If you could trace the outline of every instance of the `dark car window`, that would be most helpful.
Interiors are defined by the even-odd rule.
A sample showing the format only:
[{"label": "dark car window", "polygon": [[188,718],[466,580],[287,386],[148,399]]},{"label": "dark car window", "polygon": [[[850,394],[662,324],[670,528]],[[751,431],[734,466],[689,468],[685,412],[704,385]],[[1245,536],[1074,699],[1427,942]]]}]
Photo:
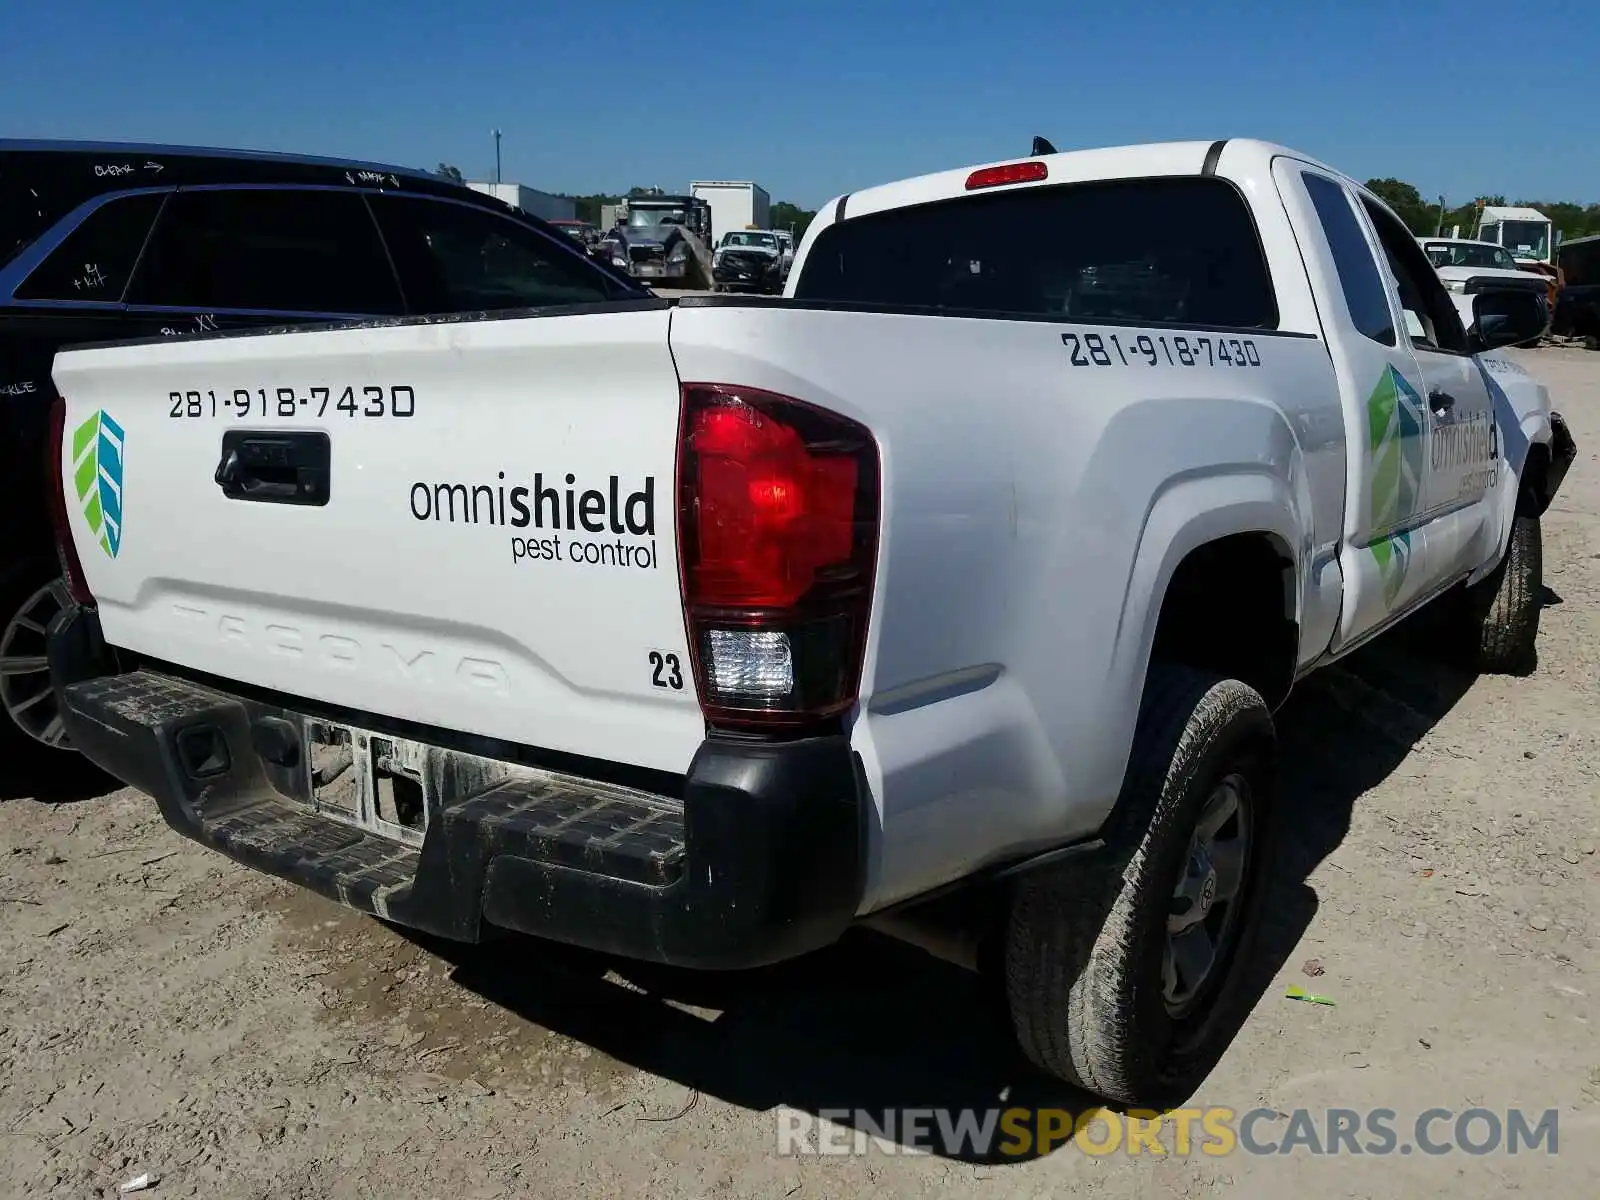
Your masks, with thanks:
[{"label": "dark car window", "polygon": [[1414,345],[1464,354],[1468,349],[1466,334],[1459,317],[1435,270],[1414,238],[1397,218],[1365,197],[1363,203],[1386,255],[1390,269],[1398,284],[1403,309],[1416,315],[1424,331],[1423,337],[1413,337]]},{"label": "dark car window", "polygon": [[406,197],[374,196],[371,203],[400,274],[409,308],[414,313],[466,312],[591,303],[607,300],[623,290],[577,251],[520,223],[471,206]]},{"label": "dark car window", "polygon": [[1305,171],[1303,181],[1321,223],[1333,257],[1350,318],[1358,331],[1370,339],[1387,346],[1396,346],[1397,338],[1388,298],[1389,294],[1344,188],[1329,177]]},{"label": "dark car window", "polygon": [[1257,233],[1243,198],[1231,185],[1215,179],[1175,178],[1098,182],[985,193],[848,219],[821,232],[809,253],[794,295],[807,300],[953,309],[1087,321],[1104,320],[1269,329],[1277,324],[1276,302]]},{"label": "dark car window", "polygon": [[1501,247],[1467,242],[1429,242],[1424,245],[1428,256],[1435,268],[1453,267],[1490,268],[1509,270],[1519,269],[1511,255]]},{"label": "dark car window", "polygon": [[201,310],[238,309],[337,315],[397,315],[403,311],[398,287],[362,195],[329,189],[211,189],[174,194],[163,212],[126,298],[130,305],[173,306]]},{"label": "dark car window", "polygon": [[90,213],[39,266],[35,268],[15,291],[16,299],[112,302],[120,301],[132,270],[164,197],[161,193],[113,198]]}]

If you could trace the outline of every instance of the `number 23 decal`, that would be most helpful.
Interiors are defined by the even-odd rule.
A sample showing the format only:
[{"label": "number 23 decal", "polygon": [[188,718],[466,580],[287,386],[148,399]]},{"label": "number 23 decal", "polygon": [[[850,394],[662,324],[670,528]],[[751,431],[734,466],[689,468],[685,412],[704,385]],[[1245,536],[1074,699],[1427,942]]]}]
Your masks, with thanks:
[{"label": "number 23 decal", "polygon": [[651,682],[653,686],[681,691],[684,686],[679,657],[674,653],[651,650],[649,654],[649,661],[652,668]]}]

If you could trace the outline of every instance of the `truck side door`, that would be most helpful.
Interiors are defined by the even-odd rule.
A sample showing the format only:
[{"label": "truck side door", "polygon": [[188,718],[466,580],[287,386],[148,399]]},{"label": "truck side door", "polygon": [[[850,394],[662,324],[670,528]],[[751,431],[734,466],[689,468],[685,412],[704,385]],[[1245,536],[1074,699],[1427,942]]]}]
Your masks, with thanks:
[{"label": "truck side door", "polygon": [[1466,561],[1488,513],[1485,502],[1497,478],[1498,439],[1491,397],[1480,368],[1470,353],[1466,333],[1449,295],[1415,240],[1395,216],[1366,196],[1356,198],[1384,255],[1400,305],[1402,334],[1418,364],[1428,421],[1428,444],[1419,514],[1428,524],[1429,553],[1434,564],[1430,572],[1436,583],[1449,582],[1453,573],[1463,574],[1477,563]]},{"label": "truck side door", "polygon": [[1496,445],[1489,394],[1452,304],[1424,254],[1398,220],[1343,180],[1305,163],[1283,158],[1275,167],[1286,204],[1295,213],[1330,351],[1339,375],[1349,434],[1347,522],[1340,556],[1347,600],[1331,647],[1336,653],[1373,634],[1466,573],[1485,514],[1489,459]]},{"label": "truck side door", "polygon": [[1297,233],[1339,385],[1347,435],[1345,519],[1339,554],[1346,598],[1329,648],[1336,653],[1376,630],[1427,590],[1426,539],[1419,532],[1426,472],[1428,423],[1421,373],[1409,343],[1400,335],[1398,307],[1345,182],[1307,163],[1285,157],[1274,162],[1275,180]]}]

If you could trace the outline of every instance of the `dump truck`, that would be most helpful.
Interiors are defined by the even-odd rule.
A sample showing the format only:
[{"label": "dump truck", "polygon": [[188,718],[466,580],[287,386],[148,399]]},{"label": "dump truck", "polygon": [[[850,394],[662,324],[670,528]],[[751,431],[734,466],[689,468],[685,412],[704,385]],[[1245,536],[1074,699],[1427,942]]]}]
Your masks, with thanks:
[{"label": "dump truck", "polygon": [[606,234],[612,244],[612,262],[638,280],[688,288],[709,286],[711,263],[709,247],[711,236],[711,209],[705,201],[689,195],[655,194],[626,198],[619,207],[616,225]]}]

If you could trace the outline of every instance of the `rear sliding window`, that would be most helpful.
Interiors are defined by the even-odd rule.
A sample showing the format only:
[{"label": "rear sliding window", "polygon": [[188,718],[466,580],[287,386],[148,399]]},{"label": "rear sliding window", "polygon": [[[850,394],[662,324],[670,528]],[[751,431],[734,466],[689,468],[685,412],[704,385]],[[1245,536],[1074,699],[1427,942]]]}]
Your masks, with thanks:
[{"label": "rear sliding window", "polygon": [[1240,193],[1223,180],[1184,177],[1075,184],[982,194],[844,220],[820,233],[796,286],[796,299],[893,307],[920,307],[1071,320],[1177,324],[1259,329],[1275,327],[1279,316],[1256,228]]}]

